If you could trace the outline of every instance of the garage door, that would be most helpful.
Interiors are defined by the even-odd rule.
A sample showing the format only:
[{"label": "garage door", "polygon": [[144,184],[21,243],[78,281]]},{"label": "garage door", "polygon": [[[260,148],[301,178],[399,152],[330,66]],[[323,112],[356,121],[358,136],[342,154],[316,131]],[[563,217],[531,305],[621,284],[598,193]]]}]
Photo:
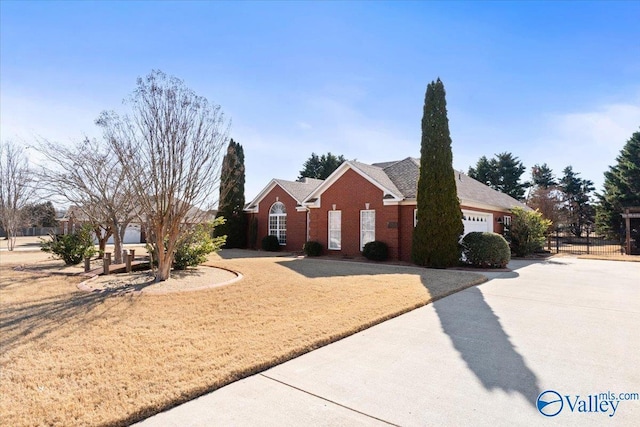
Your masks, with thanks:
[{"label": "garage door", "polygon": [[476,231],[481,232],[493,232],[493,215],[487,213],[462,210],[463,215],[464,233],[465,234]]}]

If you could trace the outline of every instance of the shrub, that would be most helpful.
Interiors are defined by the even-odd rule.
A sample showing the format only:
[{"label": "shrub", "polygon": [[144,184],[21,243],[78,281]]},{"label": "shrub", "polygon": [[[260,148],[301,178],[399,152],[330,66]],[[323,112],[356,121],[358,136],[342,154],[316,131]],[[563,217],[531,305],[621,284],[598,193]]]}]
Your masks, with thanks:
[{"label": "shrub", "polygon": [[275,252],[279,251],[280,249],[280,244],[278,239],[277,236],[273,235],[267,235],[262,239],[261,244],[262,250],[266,251]]},{"label": "shrub", "polygon": [[213,232],[216,226],[224,223],[224,219],[221,216],[210,223],[204,224],[199,224],[192,228],[178,244],[174,255],[173,266],[174,270],[184,270],[188,267],[194,267],[199,265],[206,261],[209,254],[218,251],[225,244],[226,236],[213,237]]},{"label": "shrub", "polygon": [[505,268],[511,257],[509,245],[503,236],[495,233],[485,232],[470,232],[462,240],[462,249],[463,259],[468,263],[476,267],[487,268]]},{"label": "shrub", "polygon": [[[172,268],[176,270],[184,270],[188,267],[194,267],[199,265],[206,261],[208,254],[219,251],[226,241],[226,236],[212,237],[215,235],[214,231],[217,226],[224,223],[224,218],[219,217],[211,222],[197,225],[188,230],[181,238],[178,242],[174,254]],[[146,249],[151,257],[153,266],[157,267],[158,263],[156,254],[152,245],[147,244]],[[164,244],[166,250],[167,240]]]},{"label": "shrub", "polygon": [[305,255],[310,257],[317,256],[321,255],[323,248],[322,244],[320,242],[314,241],[309,241],[304,244],[303,249]]},{"label": "shrub", "polygon": [[551,225],[551,221],[543,218],[539,211],[526,211],[521,208],[514,208],[512,211],[512,218],[510,226],[508,226],[506,234],[507,239],[510,243],[511,249],[516,256],[527,256],[543,248],[545,240],[545,233]]},{"label": "shrub", "polygon": [[370,260],[377,261],[385,261],[388,257],[388,248],[387,244],[381,241],[373,241],[365,244],[362,252],[365,257]]},{"label": "shrub", "polygon": [[47,240],[41,239],[41,250],[45,252],[51,253],[56,257],[62,259],[66,265],[74,265],[82,262],[84,258],[93,256],[96,252],[94,245],[92,232],[89,227],[84,226],[72,234],[55,235],[51,235],[51,240]]}]

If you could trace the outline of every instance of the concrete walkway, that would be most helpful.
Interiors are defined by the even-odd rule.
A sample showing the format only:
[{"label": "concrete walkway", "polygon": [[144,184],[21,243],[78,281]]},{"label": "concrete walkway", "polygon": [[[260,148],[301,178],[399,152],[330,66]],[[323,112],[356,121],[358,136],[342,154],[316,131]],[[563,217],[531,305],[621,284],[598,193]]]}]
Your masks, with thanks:
[{"label": "concrete walkway", "polygon": [[[490,273],[490,282],[471,288],[270,369],[143,421],[139,426],[227,426],[350,425],[450,426],[553,425],[637,425],[640,418],[640,400],[599,405],[601,412],[578,412],[596,408],[593,396],[602,393],[640,393],[640,264],[619,262],[555,258],[545,262],[512,261],[513,273]],[[565,396],[560,414],[546,418],[537,409],[537,396],[549,388]]]}]

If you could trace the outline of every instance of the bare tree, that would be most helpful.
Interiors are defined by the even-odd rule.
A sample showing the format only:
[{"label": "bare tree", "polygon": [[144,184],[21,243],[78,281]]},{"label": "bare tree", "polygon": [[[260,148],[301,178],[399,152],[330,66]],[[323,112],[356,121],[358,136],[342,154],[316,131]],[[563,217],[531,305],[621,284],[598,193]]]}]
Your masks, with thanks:
[{"label": "bare tree", "polygon": [[22,213],[23,207],[29,202],[34,191],[32,175],[22,148],[16,146],[12,142],[0,143],[0,221],[7,235],[7,244],[9,252],[14,250],[17,230],[22,226]]},{"label": "bare tree", "polygon": [[90,223],[98,238],[101,250],[104,251],[106,241],[112,233],[114,242],[114,263],[122,263],[122,247],[125,231],[128,225],[138,214],[133,195],[126,181],[126,176],[116,154],[107,147],[94,140],[86,139],[71,148],[45,140],[39,142],[39,149],[48,160],[39,176],[42,187],[49,189],[52,193],[63,197],[72,204],[80,220]]},{"label": "bare tree", "polygon": [[228,138],[228,126],[225,122],[220,106],[211,104],[203,97],[197,95],[180,80],[166,75],[160,71],[152,71],[147,77],[138,79],[137,88],[129,98],[130,113],[120,116],[114,112],[103,112],[97,122],[103,129],[106,140],[118,156],[135,194],[137,203],[146,221],[148,240],[157,259],[158,267],[155,273],[155,281],[163,281],[169,278],[176,248],[181,238],[188,229],[188,225],[202,221],[214,202],[211,198],[217,194],[222,153]]}]

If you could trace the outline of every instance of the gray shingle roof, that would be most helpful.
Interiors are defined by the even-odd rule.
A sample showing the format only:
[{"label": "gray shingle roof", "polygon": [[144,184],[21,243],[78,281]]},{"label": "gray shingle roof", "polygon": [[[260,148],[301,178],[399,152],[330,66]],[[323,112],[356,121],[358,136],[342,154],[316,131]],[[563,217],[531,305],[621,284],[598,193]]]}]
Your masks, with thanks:
[{"label": "gray shingle roof", "polygon": [[[517,200],[486,185],[472,178],[461,172],[455,172],[456,176],[456,184],[458,196],[461,201],[474,202],[485,204],[505,209],[511,209],[515,207],[522,207],[528,209],[525,205]],[[419,176],[419,159],[409,157],[399,161],[376,163],[371,166],[377,168],[384,172],[400,191],[402,196],[407,199],[412,199],[416,198],[417,188],[417,184]]]},{"label": "gray shingle roof", "polygon": [[313,191],[324,181],[310,178],[306,178],[302,181],[290,181],[279,179],[273,180],[277,183],[294,197],[299,204]]},{"label": "gray shingle roof", "polygon": [[382,168],[374,165],[370,165],[355,161],[349,162],[355,167],[390,191],[396,196],[402,197],[402,193],[400,190],[392,180],[385,172]]}]

